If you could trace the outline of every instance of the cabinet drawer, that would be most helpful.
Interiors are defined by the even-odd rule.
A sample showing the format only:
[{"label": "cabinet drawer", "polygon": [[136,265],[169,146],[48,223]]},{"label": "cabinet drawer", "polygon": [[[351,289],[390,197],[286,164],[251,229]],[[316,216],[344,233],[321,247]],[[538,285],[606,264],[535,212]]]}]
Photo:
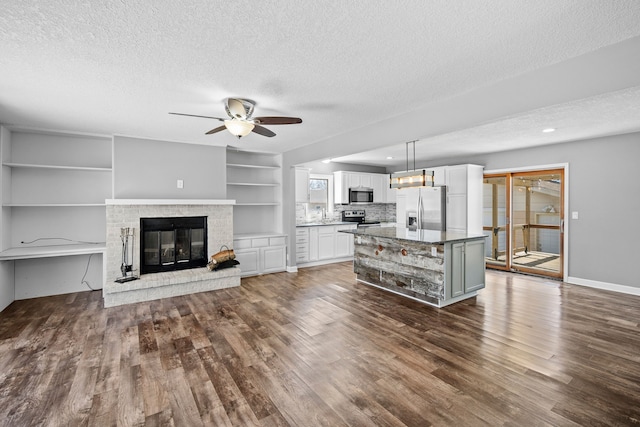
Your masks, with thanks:
[{"label": "cabinet drawer", "polygon": [[309,231],[307,227],[297,227],[296,230],[296,236],[308,236],[309,233],[307,232]]},{"label": "cabinet drawer", "polygon": [[297,234],[296,239],[296,243],[307,243],[309,241],[309,237],[306,235],[302,236],[298,236]]},{"label": "cabinet drawer", "polygon": [[319,226],[318,229],[318,234],[325,235],[329,234],[333,234],[335,231],[335,227],[333,226]]},{"label": "cabinet drawer", "polygon": [[286,244],[285,241],[285,237],[283,236],[281,237],[273,237],[269,238],[269,245],[272,246],[283,246]]},{"label": "cabinet drawer", "polygon": [[255,238],[251,240],[251,246],[254,248],[266,247],[269,246],[269,238],[264,237],[266,238]]},{"label": "cabinet drawer", "polygon": [[239,240],[234,240],[234,250],[239,250],[251,248],[251,239],[243,239]]}]

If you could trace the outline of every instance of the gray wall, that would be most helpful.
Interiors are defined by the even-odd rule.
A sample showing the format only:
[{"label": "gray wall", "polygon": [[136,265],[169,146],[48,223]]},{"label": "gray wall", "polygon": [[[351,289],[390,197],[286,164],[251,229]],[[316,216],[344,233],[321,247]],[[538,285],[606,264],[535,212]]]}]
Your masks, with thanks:
[{"label": "gray wall", "polygon": [[[517,150],[470,157],[458,157],[439,161],[435,164],[423,164],[419,167],[468,163],[485,165],[485,171],[563,163],[569,163],[569,210],[565,215],[565,220],[568,224],[569,240],[568,277],[640,288],[640,277],[638,273],[638,241],[640,237],[640,181],[635,175],[640,157],[640,132],[546,146],[523,150]],[[571,220],[571,211],[579,211],[579,220]]]},{"label": "gray wall", "polygon": [[[114,182],[114,198],[121,199],[226,199],[226,148],[219,147],[116,136],[114,136],[114,162],[113,166]],[[178,189],[176,184],[178,179],[184,180],[184,188]]]}]

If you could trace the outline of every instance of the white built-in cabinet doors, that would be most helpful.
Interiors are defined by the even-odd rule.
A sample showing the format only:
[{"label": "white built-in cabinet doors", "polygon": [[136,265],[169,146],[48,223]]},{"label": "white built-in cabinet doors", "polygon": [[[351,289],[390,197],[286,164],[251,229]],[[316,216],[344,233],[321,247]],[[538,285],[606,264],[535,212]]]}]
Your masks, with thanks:
[{"label": "white built-in cabinet doors", "polygon": [[240,261],[239,267],[242,273],[242,277],[282,271],[286,270],[286,236],[282,235],[275,235],[271,236],[254,236],[234,239],[234,252],[236,256],[236,260]]},{"label": "white built-in cabinet doors", "polygon": [[310,199],[309,185],[309,181],[310,175],[309,169],[301,168],[295,168],[295,189],[296,203],[308,203]]}]

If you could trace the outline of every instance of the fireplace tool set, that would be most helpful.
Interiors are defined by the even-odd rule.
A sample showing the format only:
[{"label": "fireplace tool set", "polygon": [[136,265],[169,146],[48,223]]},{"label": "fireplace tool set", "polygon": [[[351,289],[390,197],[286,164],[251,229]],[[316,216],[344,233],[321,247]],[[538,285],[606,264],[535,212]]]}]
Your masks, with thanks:
[{"label": "fireplace tool set", "polygon": [[115,282],[122,283],[138,279],[139,278],[133,275],[133,261],[129,262],[130,257],[129,252],[129,246],[133,251],[134,233],[133,235],[134,228],[125,227],[127,228],[121,228],[121,233],[120,237],[122,242],[122,261],[120,269],[122,274],[122,277],[116,279]]}]

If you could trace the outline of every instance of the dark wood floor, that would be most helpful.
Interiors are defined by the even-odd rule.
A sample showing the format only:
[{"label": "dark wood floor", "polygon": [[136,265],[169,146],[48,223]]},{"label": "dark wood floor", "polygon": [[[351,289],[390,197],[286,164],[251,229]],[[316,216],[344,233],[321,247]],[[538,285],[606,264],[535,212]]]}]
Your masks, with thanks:
[{"label": "dark wood floor", "polygon": [[103,309],[100,292],[87,292],[15,302],[0,314],[0,424],[13,426],[44,425],[89,425],[342,426],[509,425],[513,426],[640,425],[640,298],[501,272],[487,272],[488,286],[475,298],[439,310],[356,282],[349,262],[242,280],[239,288]]}]

